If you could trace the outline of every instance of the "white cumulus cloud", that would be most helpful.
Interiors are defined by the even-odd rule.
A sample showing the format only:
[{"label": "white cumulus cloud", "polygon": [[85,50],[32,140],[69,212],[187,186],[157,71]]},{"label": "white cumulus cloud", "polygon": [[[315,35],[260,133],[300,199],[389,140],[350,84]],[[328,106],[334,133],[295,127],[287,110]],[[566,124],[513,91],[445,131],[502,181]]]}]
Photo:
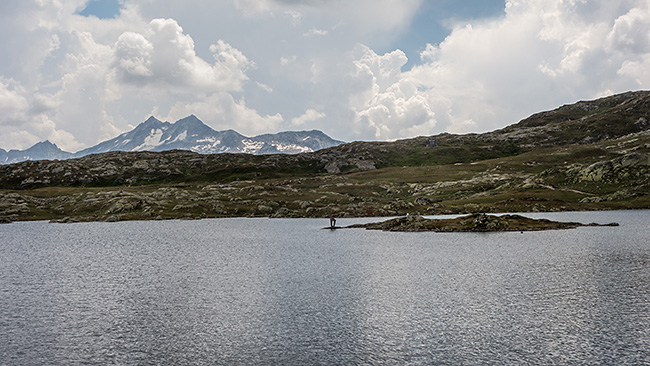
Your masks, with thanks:
[{"label": "white cumulus cloud", "polygon": [[215,64],[211,64],[196,55],[193,39],[189,35],[184,33],[183,29],[174,19],[153,19],[143,34],[124,32],[118,39],[115,45],[115,59],[114,66],[122,82],[140,84],[151,84],[155,86],[170,86],[176,88],[183,87],[204,91],[241,90],[242,83],[248,79],[245,70],[253,65],[241,52],[222,40],[210,46],[209,50],[213,53]]},{"label": "white cumulus cloud", "polygon": [[409,61],[402,51],[398,50],[382,55],[378,55],[370,49],[364,46],[360,46],[358,51],[362,54],[354,62],[355,70],[352,78],[358,81],[361,91],[352,95],[350,99],[350,105],[355,114],[354,123],[355,132],[363,137],[377,139],[394,139],[405,135],[424,134],[430,133],[436,125],[435,114],[426,98],[418,92],[416,83],[403,76],[402,67]]},{"label": "white cumulus cloud", "polygon": [[300,116],[296,117],[291,120],[291,123],[296,126],[301,126],[307,123],[319,120],[327,116],[326,114],[318,111],[310,107],[305,113]]}]

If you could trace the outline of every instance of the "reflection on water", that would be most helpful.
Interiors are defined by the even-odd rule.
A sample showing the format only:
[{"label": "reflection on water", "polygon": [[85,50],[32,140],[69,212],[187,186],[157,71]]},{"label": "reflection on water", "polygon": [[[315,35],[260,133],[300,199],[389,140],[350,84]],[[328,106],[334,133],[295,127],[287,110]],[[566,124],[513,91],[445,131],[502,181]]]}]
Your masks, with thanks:
[{"label": "reflection on water", "polygon": [[[536,214],[553,219],[587,222],[620,222],[620,227],[581,228],[565,231],[478,234],[396,233],[356,230],[319,230],[328,223],[323,220],[226,219],[195,221],[101,223],[62,225],[42,223],[17,223],[0,226],[0,365],[137,364],[271,364],[294,365],[321,364],[569,364],[600,365],[650,364],[650,235],[647,229],[650,211],[620,212]],[[343,219],[343,226],[364,220]]]}]

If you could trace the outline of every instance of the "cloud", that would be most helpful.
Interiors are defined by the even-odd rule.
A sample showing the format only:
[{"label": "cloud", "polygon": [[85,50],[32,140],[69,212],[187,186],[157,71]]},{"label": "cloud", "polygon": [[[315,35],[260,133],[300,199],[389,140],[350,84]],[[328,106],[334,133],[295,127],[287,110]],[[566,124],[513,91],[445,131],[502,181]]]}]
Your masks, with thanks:
[{"label": "cloud", "polygon": [[3,120],[9,122],[23,118],[24,113],[28,110],[29,104],[26,98],[22,94],[19,85],[13,80],[0,80],[0,110],[2,110],[2,116]]},{"label": "cloud", "polygon": [[[240,94],[246,96],[246,105],[264,115],[281,114],[291,116],[299,115],[308,109],[323,111],[327,116],[318,121],[326,132],[349,135],[352,130],[349,125],[355,117],[348,108],[349,93],[356,93],[355,85],[346,79],[351,67],[350,52],[359,43],[385,48],[407,27],[424,1],[418,0],[363,0],[352,2],[337,0],[315,1],[239,0],[221,2],[201,2],[201,15],[190,7],[182,7],[169,0],[156,0],[150,3],[139,3],[140,11],[144,16],[160,17],[166,8],[174,11],[174,17],[196,41],[195,48],[199,50],[214,42],[209,38],[218,36],[239,49],[256,65],[245,72],[252,82],[244,83]],[[258,83],[272,87],[273,93],[264,93]],[[288,129],[293,127],[290,119],[284,121],[281,128]]]},{"label": "cloud", "polygon": [[[45,2],[37,1],[3,2],[0,6],[0,32],[8,27],[12,36],[0,39],[0,53],[13,56],[2,60],[8,59],[15,63],[6,64],[0,61],[0,79],[13,79],[14,92],[21,96],[28,106],[21,105],[19,114],[10,121],[0,116],[0,126],[3,132],[2,147],[24,149],[39,141],[47,139],[68,150],[74,150],[86,146],[82,141],[95,141],[101,134],[114,126],[102,124],[97,115],[82,113],[91,109],[98,111],[100,117],[106,113],[101,107],[94,108],[88,99],[97,95],[97,89],[103,100],[106,95],[112,95],[105,76],[112,54],[94,42],[92,33],[105,36],[118,27],[123,32],[124,22],[115,20],[109,22],[89,21],[75,13],[86,5],[84,0],[62,2]],[[90,136],[84,136],[85,131],[90,131]],[[83,29],[92,27],[92,32]],[[97,123],[93,128],[86,127]]]},{"label": "cloud", "polygon": [[76,142],[67,141],[60,144],[71,151],[92,144],[99,140],[113,137],[120,132],[108,111],[111,102],[118,100],[123,96],[120,88],[111,77],[111,60],[114,52],[111,46],[97,43],[90,32],[75,32],[71,34],[68,46],[71,52],[66,55],[66,60],[62,68],[63,73],[58,84],[58,90],[54,93],[59,105],[48,114],[56,123],[57,129],[61,129],[75,134]]},{"label": "cloud", "polygon": [[71,151],[119,134],[143,120],[152,112],[171,121],[194,113],[217,129],[234,128],[249,135],[302,126],[319,128],[342,139],[392,139],[443,132],[478,132],[500,128],[536,112],[570,102],[650,86],[650,0],[508,0],[502,17],[465,22],[449,20],[450,33],[443,42],[422,42],[420,58],[409,61],[396,44],[423,5],[423,0],[263,0],[197,1],[191,8],[173,0],[123,0],[120,13],[114,20],[79,16],[87,0],[53,1],[26,0],[0,2],[0,31],[11,36],[0,39],[0,54],[13,56],[0,58],[0,148],[24,148],[46,137]]},{"label": "cloud", "polygon": [[257,86],[261,89],[267,92],[268,93],[272,93],[273,91],[273,89],[268,85],[260,82],[256,82]]},{"label": "cloud", "polygon": [[399,50],[381,55],[364,46],[360,46],[360,57],[354,61],[355,68],[354,77],[362,85],[362,91],[351,96],[350,103],[351,107],[355,113],[354,124],[356,133],[362,136],[371,136],[375,139],[394,139],[405,135],[426,134],[432,130],[436,124],[435,114],[426,98],[417,90],[417,86],[413,81],[403,77],[402,68],[408,60],[405,54]]},{"label": "cloud", "polygon": [[294,62],[298,59],[297,58],[294,54],[294,56],[286,57],[281,57],[280,60],[280,64],[283,66],[285,66]]},{"label": "cloud", "polygon": [[396,51],[381,56],[368,49],[354,61],[356,68],[355,78],[366,85],[362,92],[352,94],[350,105],[355,114],[355,127],[361,135],[371,133],[377,138],[391,138],[408,137],[414,134],[431,134],[445,130],[453,132],[478,132],[492,130],[515,122],[533,113],[580,99],[596,98],[606,94],[650,86],[650,1],[610,1],[512,0],[507,2],[505,17],[458,25],[440,45],[427,45],[421,54],[421,63],[410,70],[400,70],[407,61],[403,53]]},{"label": "cloud", "polygon": [[341,15],[342,20],[362,33],[377,32],[383,37],[392,37],[409,25],[412,19],[420,8],[423,2],[422,0],[360,0],[353,2],[338,2],[339,7],[338,10]]},{"label": "cloud", "polygon": [[294,118],[290,122],[295,126],[300,126],[306,124],[306,123],[316,121],[326,117],[326,113],[320,112],[314,109],[310,108],[302,115]]},{"label": "cloud", "polygon": [[179,102],[172,107],[168,115],[161,118],[164,120],[175,121],[191,114],[194,114],[207,124],[218,130],[234,129],[239,132],[249,136],[264,133],[271,131],[276,131],[283,119],[282,115],[278,114],[263,116],[253,109],[247,107],[244,99],[236,100],[231,94],[223,92],[219,92],[210,95],[200,101],[192,102]]},{"label": "cloud", "polygon": [[351,31],[358,35],[369,35],[379,31],[384,37],[407,26],[420,8],[424,0],[358,0],[354,1],[334,0],[233,0],[235,7],[248,17],[274,16],[278,13],[288,14],[292,19],[292,25],[303,23],[305,19],[312,19],[316,17],[320,19],[329,19],[333,25],[344,25]]},{"label": "cloud", "polygon": [[311,28],[308,32],[304,33],[304,36],[324,36],[328,35],[329,31],[320,29],[313,27],[315,28]]},{"label": "cloud", "polygon": [[272,6],[272,2],[269,0],[233,0],[235,7],[243,12],[247,16],[253,16],[269,12]]},{"label": "cloud", "polygon": [[154,47],[152,43],[145,38],[142,34],[131,32],[124,32],[118,39],[115,45],[115,67],[120,78],[128,82],[144,82],[153,76],[153,72],[151,68]]},{"label": "cloud", "polygon": [[241,52],[222,40],[208,47],[215,60],[214,64],[210,64],[196,55],[193,39],[183,32],[183,28],[173,19],[154,19],[143,33],[126,32],[120,35],[115,45],[115,59],[113,65],[121,81],[138,85],[152,85],[156,87],[164,86],[176,88],[182,87],[202,91],[218,91],[241,90],[243,82],[247,80],[246,70],[254,65]]},{"label": "cloud", "polygon": [[52,120],[47,116],[48,112],[58,107],[58,102],[54,96],[41,94],[31,95],[15,80],[8,80],[0,78],[0,112],[0,127],[3,131],[0,135],[0,146],[28,147],[45,138],[62,146],[79,146],[73,135],[66,131],[58,129]]},{"label": "cloud", "polygon": [[299,12],[294,10],[289,9],[284,11],[284,13],[290,17],[292,25],[295,27],[301,23],[303,15]]},{"label": "cloud", "polygon": [[650,5],[646,2],[644,7],[642,3],[640,7],[633,8],[625,14],[617,18],[611,31],[607,38],[607,40],[611,48],[635,54],[645,54],[650,52],[650,22],[648,21],[650,9]]},{"label": "cloud", "polygon": [[[246,72],[256,66],[242,52],[220,39],[216,39],[207,47],[209,57],[203,58],[197,55],[193,40],[174,19],[161,18],[145,21],[139,13],[139,7],[126,2],[118,18],[112,19],[86,18],[75,13],[85,5],[85,1],[55,2],[26,1],[13,4],[0,4],[1,28],[7,27],[24,42],[15,42],[10,39],[0,41],[0,52],[15,56],[0,59],[0,78],[3,82],[1,89],[0,122],[4,137],[0,139],[3,148],[26,148],[41,140],[49,139],[65,149],[75,151],[119,134],[145,118],[147,113],[156,107],[163,112],[169,112],[174,105],[182,103],[198,103],[216,93],[241,92],[249,78]],[[239,108],[241,114],[255,114],[242,103],[233,100],[232,110]],[[2,63],[6,60],[26,60],[20,63]],[[255,83],[265,90],[271,90],[269,85]]]},{"label": "cloud", "polygon": [[84,4],[84,0],[72,0],[67,2],[6,1],[0,2],[0,33],[4,35],[0,42],[0,66],[0,75],[18,80],[28,88],[38,82],[39,73],[34,71],[41,67],[47,58],[60,47],[60,38],[53,30],[61,24],[66,22],[64,14],[68,11],[73,11]]}]

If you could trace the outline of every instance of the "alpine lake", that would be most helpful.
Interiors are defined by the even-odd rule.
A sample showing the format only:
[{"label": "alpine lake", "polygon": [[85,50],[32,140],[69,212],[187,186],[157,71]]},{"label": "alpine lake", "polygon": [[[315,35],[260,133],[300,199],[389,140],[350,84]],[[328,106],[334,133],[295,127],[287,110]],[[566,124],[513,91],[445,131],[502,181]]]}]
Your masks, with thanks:
[{"label": "alpine lake", "polygon": [[[583,227],[567,230],[489,233],[382,232],[359,229],[323,230],[330,222],[326,219],[222,219],[61,224],[22,222],[0,225],[0,365],[504,365],[649,365],[650,357],[650,210],[523,214],[529,217],[573,222],[620,223],[618,227]],[[380,218],[337,219],[340,226],[385,220]]]}]

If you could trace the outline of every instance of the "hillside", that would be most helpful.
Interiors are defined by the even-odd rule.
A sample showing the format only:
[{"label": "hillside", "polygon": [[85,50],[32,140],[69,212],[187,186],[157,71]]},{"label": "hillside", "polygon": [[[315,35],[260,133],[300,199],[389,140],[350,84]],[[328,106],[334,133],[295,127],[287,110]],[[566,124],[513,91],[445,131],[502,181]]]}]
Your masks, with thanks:
[{"label": "hillside", "polygon": [[446,134],[389,142],[354,142],[314,152],[291,155],[201,154],[179,150],[160,152],[111,152],[62,161],[29,161],[0,167],[0,217],[11,220],[62,219],[66,221],[154,219],[245,216],[301,217],[390,216],[408,213],[419,214],[620,209],[650,208],[650,91],[628,93],[564,106],[552,111],[539,113],[503,129],[483,134],[452,135]]}]

